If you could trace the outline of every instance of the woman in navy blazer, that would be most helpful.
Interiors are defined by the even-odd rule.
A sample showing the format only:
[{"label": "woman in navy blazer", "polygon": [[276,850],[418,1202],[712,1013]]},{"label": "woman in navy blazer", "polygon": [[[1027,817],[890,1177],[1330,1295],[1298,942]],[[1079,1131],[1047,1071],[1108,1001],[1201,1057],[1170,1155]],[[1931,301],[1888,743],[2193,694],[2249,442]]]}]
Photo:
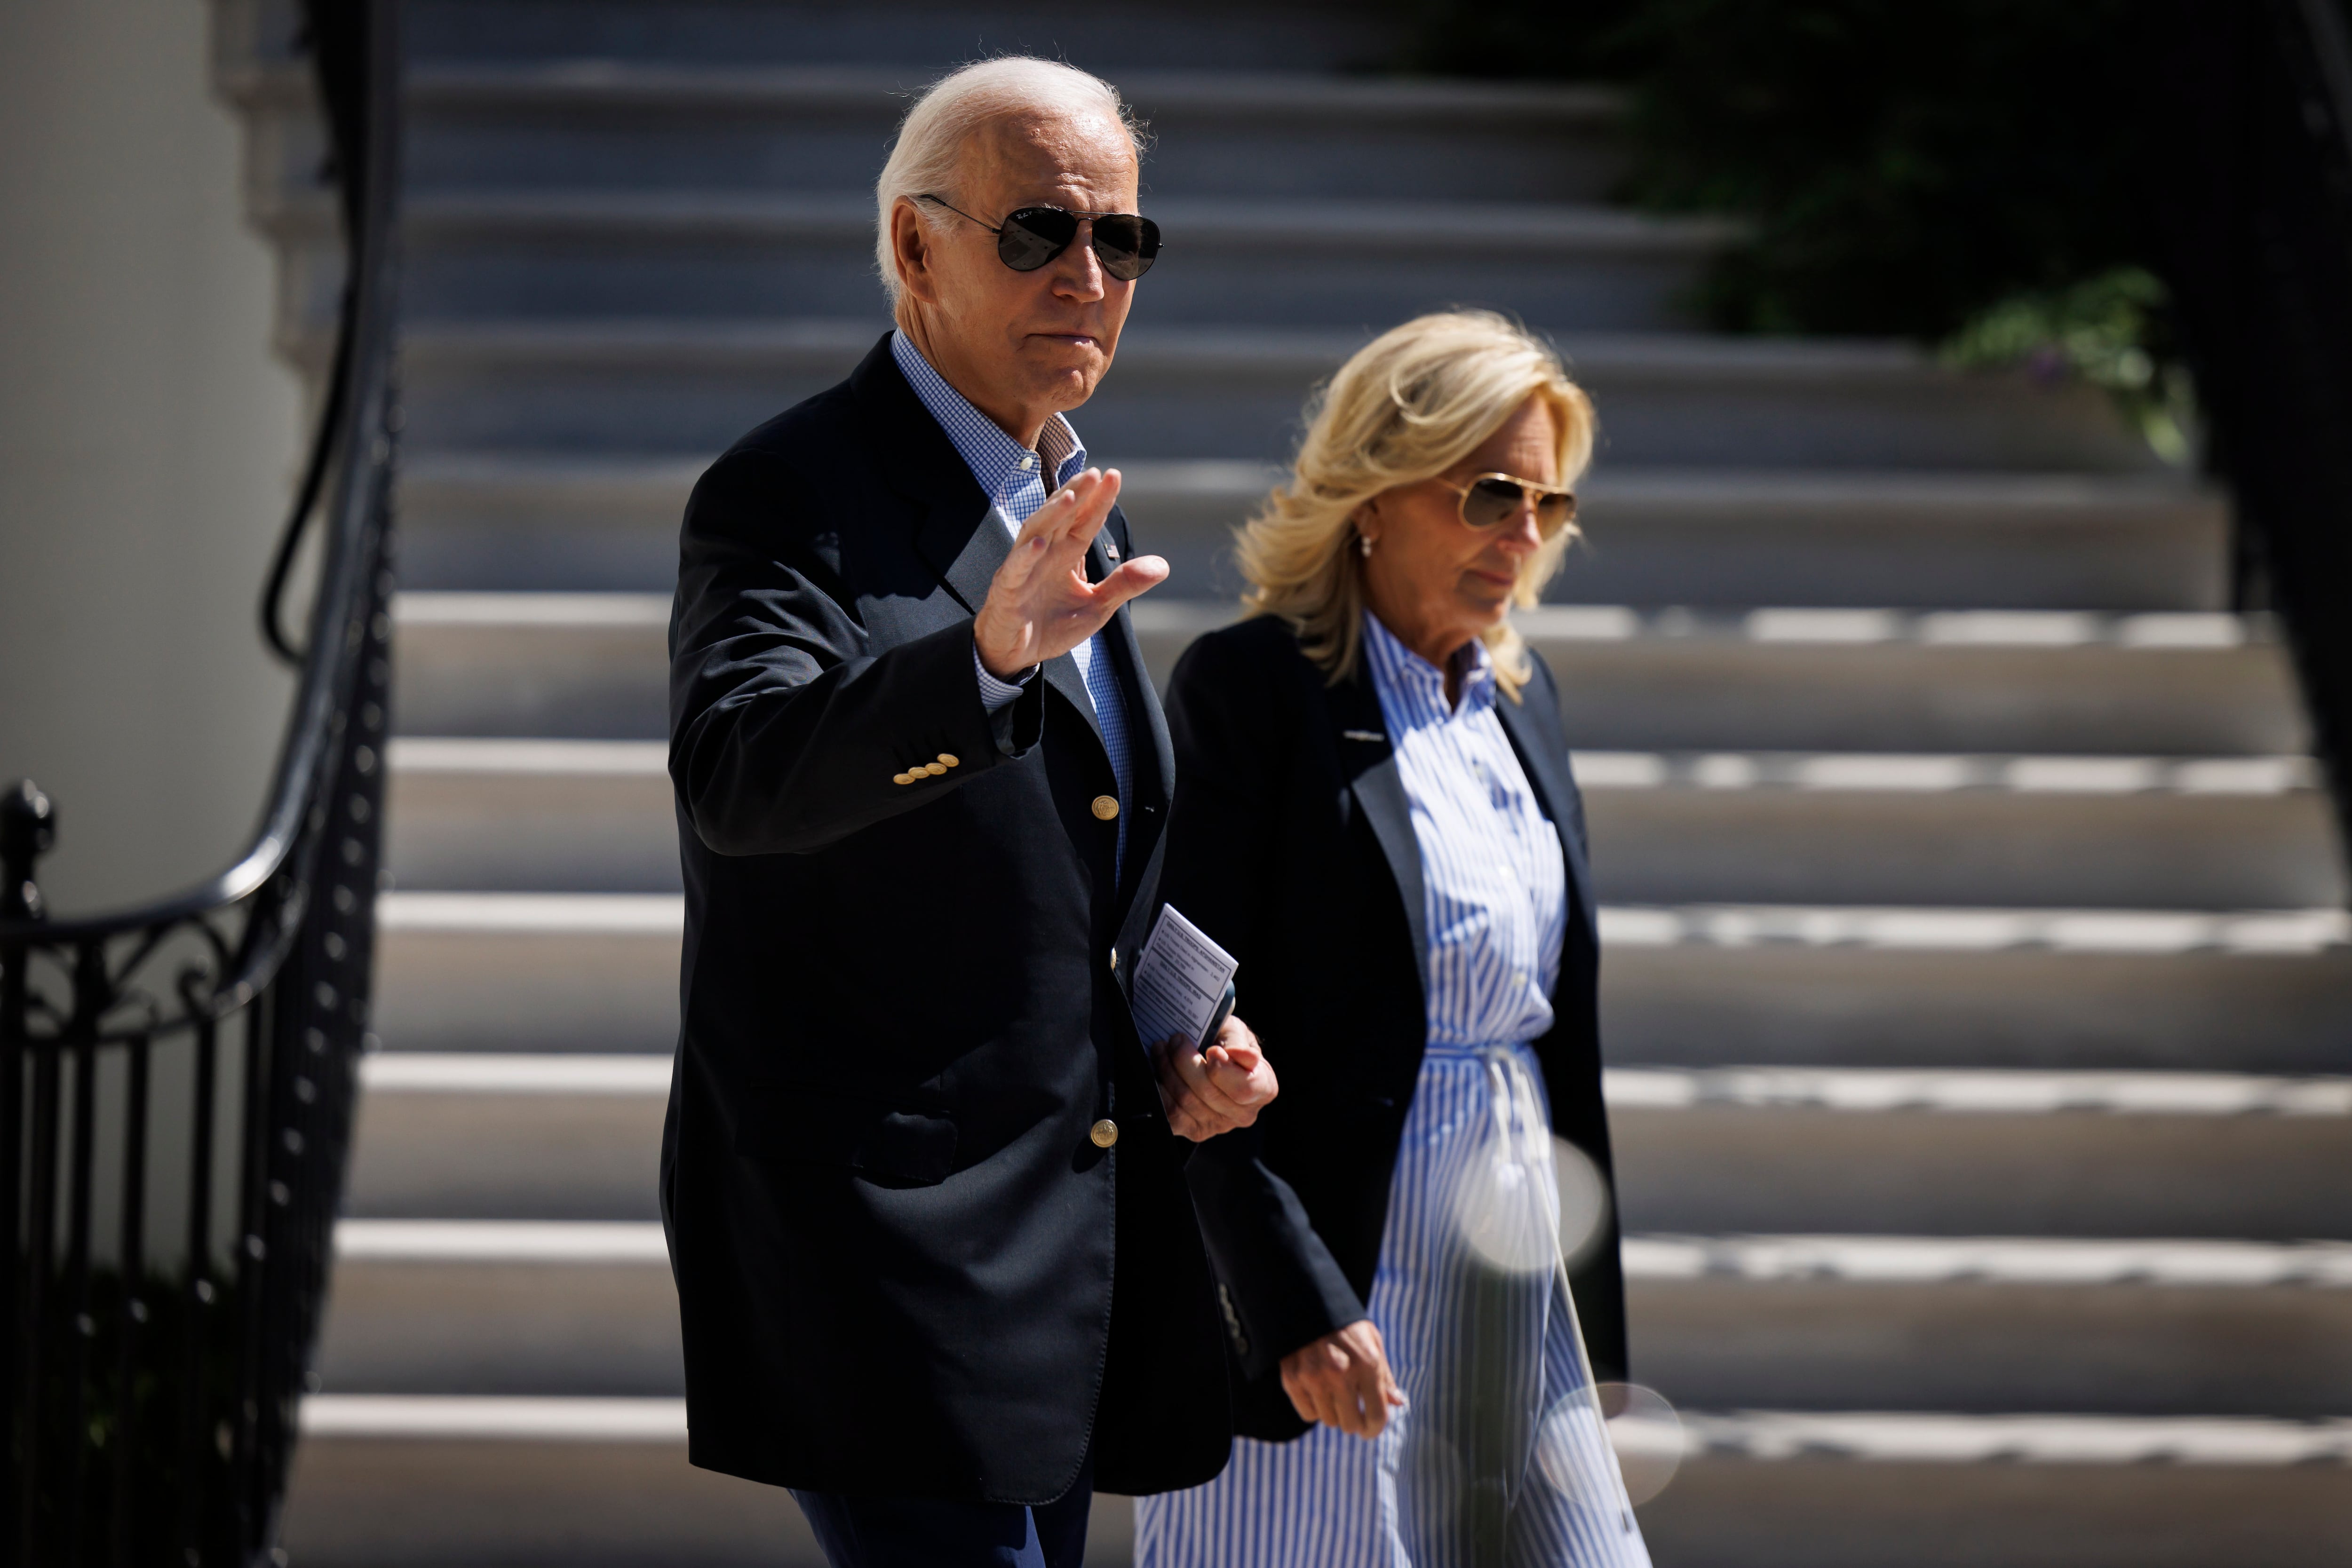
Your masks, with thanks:
[{"label": "woman in navy blazer", "polygon": [[[1512,605],[1531,606],[1573,537],[1571,482],[1592,449],[1591,409],[1548,347],[1492,314],[1448,313],[1412,321],[1369,345],[1332,382],[1300,447],[1297,474],[1240,537],[1253,616],[1195,643],[1176,667],[1167,706],[1178,770],[1162,893],[1238,959],[1238,1005],[1283,1066],[1285,1096],[1250,1128],[1202,1144],[1186,1172],[1213,1265],[1235,1373],[1239,1443],[1223,1479],[1139,1505],[1139,1565],[1236,1568],[1304,1562],[1432,1568],[1534,1548],[1540,1562],[1647,1563],[1601,1427],[1593,1380],[1625,1376],[1625,1320],[1597,1034],[1597,941],[1583,820],[1550,672],[1509,626]],[[1511,1118],[1543,1149],[1545,1105],[1589,1223],[1562,1248],[1547,1224],[1538,1258],[1497,1260],[1458,1221],[1508,1212],[1492,1187],[1515,1157],[1478,1141]],[[1478,1401],[1507,1407],[1500,1433],[1446,1422]],[[1601,1510],[1577,1510],[1538,1483],[1566,1474]]]}]

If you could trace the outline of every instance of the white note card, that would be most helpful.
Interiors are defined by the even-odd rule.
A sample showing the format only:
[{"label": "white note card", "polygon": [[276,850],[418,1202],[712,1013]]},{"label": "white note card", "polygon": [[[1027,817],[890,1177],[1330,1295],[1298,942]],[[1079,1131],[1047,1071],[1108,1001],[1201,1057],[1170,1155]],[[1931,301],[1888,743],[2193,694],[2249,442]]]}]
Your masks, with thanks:
[{"label": "white note card", "polygon": [[1148,1051],[1173,1037],[1198,1041],[1211,1020],[1237,967],[1237,961],[1170,904],[1162,912],[1137,963],[1133,979],[1131,1009],[1140,1040]]}]

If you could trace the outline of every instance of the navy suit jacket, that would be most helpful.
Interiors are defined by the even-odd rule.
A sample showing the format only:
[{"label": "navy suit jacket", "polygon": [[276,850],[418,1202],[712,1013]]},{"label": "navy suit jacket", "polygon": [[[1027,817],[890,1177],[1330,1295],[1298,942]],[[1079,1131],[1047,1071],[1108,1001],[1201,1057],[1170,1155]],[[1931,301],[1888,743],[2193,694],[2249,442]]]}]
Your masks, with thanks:
[{"label": "navy suit jacket", "polygon": [[[1037,1504],[1063,1494],[1091,1451],[1098,1487],[1134,1493],[1195,1484],[1223,1469],[1231,1438],[1223,1347],[1205,1259],[1181,1171],[1190,1148],[1168,1130],[1121,989],[1157,903],[1174,760],[1165,724],[1124,611],[1106,639],[1128,704],[1134,768],[1125,882],[1115,870],[1117,831],[1090,805],[1118,789],[1075,663],[1061,656],[1007,709],[984,710],[973,669],[971,620],[1010,545],[970,471],[893,361],[886,337],[849,379],[748,434],[701,476],[686,510],[672,633],[671,753],[686,889],[682,1022],[664,1144],[661,1197],[682,1309],[692,1461],[761,1481],[835,1492]],[[945,754],[957,760],[942,776],[893,781]],[[1113,1147],[1096,1147],[1088,1128],[1108,1116],[1119,1129]],[[1115,511],[1106,531],[1125,549],[1126,519]]]},{"label": "navy suit jacket", "polygon": [[[1421,859],[1406,795],[1369,670],[1333,685],[1280,620],[1259,616],[1202,638],[1183,655],[1171,684],[1168,707],[1181,783],[1170,833],[1163,895],[1238,958],[1236,1010],[1251,1022],[1281,1075],[1282,1095],[1251,1127],[1205,1143],[1187,1168],[1217,1274],[1237,1370],[1237,1430],[1283,1439],[1306,1430],[1279,1385],[1282,1356],[1364,1315],[1380,1252],[1392,1169],[1425,1045],[1428,942]],[[1582,813],[1549,670],[1531,652],[1532,675],[1519,702],[1498,698],[1496,714],[1561,844],[1570,904],[1550,1030],[1534,1042],[1556,1130],[1612,1177],[1598,1041],[1597,943]],[[1622,1380],[1626,1364],[1622,1284],[1612,1197],[1607,1228],[1571,1273],[1571,1286],[1596,1377]]]}]

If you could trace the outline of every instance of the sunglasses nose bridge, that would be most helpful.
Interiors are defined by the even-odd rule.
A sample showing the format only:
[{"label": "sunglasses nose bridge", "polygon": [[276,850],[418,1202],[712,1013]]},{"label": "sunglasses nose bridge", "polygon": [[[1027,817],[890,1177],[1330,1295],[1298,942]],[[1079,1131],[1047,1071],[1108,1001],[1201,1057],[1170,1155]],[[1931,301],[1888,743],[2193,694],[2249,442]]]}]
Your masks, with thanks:
[{"label": "sunglasses nose bridge", "polygon": [[1066,268],[1076,268],[1079,294],[1089,299],[1101,298],[1107,294],[1109,275],[1094,246],[1093,224],[1091,218],[1081,218],[1070,240],[1048,265],[1059,277]]},{"label": "sunglasses nose bridge", "polygon": [[1538,499],[1533,493],[1522,487],[1517,501],[1498,528],[1503,542],[1528,550],[1539,548],[1544,538]]}]

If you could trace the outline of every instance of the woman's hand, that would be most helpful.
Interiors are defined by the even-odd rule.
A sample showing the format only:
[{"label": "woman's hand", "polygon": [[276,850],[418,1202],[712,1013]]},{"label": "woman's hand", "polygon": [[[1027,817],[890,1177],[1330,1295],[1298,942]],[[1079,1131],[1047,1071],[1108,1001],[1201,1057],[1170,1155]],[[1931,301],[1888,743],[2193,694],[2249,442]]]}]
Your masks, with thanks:
[{"label": "woman's hand", "polygon": [[1384,1430],[1391,1408],[1401,1408],[1407,1403],[1392,1377],[1379,1329],[1367,1318],[1312,1342],[1285,1357],[1279,1365],[1283,1387],[1302,1419],[1331,1426],[1358,1437],[1373,1438]]},{"label": "woman's hand", "polygon": [[1191,1042],[1173,1037],[1153,1051],[1163,1106],[1173,1132],[1197,1143],[1253,1124],[1259,1112],[1280,1092],[1276,1077],[1254,1034],[1239,1018],[1228,1016],[1206,1053],[1194,1050]]}]

